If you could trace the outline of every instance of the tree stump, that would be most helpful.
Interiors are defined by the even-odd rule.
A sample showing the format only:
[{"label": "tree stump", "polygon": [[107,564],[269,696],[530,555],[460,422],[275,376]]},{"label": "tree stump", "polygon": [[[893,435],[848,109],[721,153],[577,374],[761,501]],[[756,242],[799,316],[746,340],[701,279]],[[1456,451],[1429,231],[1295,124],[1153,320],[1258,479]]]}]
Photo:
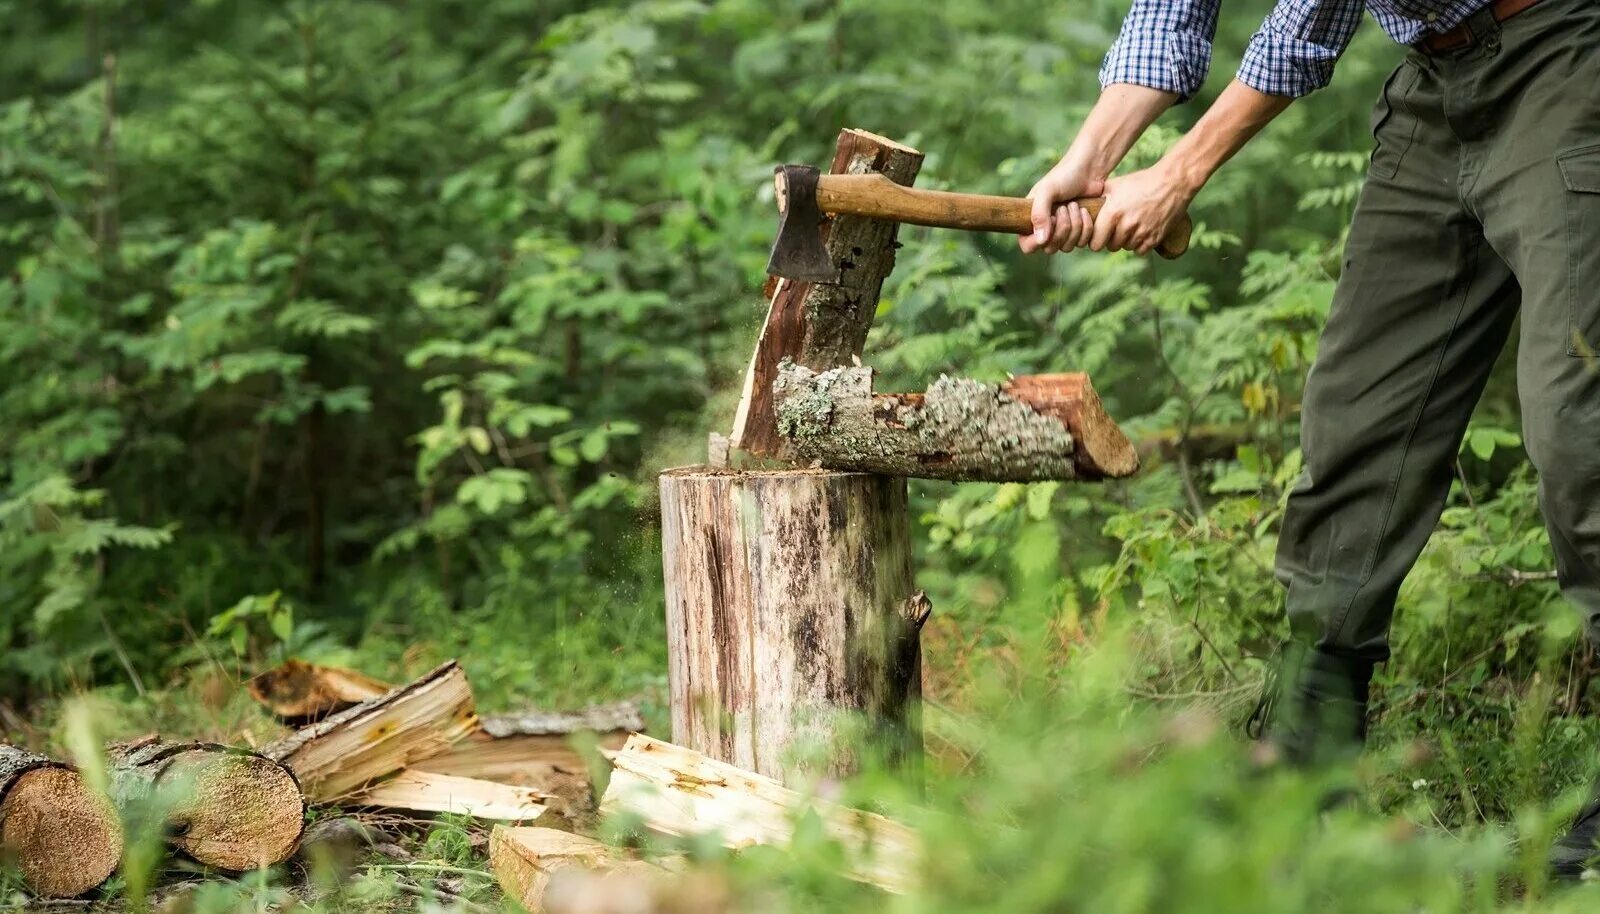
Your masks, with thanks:
[{"label": "tree stump", "polygon": [[821,773],[844,776],[860,762],[839,737],[849,715],[861,716],[891,760],[921,753],[920,725],[911,706],[920,694],[920,627],[928,612],[926,597],[913,589],[906,481],[895,477],[804,469],[736,472],[697,466],[666,471],[660,478],[673,742],[754,772],[784,780],[796,750],[818,745],[830,747]]}]

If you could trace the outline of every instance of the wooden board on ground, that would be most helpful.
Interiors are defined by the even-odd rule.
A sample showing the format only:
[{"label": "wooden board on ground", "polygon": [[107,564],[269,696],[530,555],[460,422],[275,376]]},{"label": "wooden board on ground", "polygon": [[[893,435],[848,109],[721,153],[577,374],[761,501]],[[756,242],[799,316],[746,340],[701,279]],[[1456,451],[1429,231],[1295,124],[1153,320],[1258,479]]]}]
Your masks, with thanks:
[{"label": "wooden board on ground", "polygon": [[443,753],[420,762],[410,770],[482,779],[523,787],[531,787],[546,795],[550,813],[562,817],[576,827],[590,824],[596,806],[589,768],[573,739],[593,739],[598,750],[618,750],[625,742],[629,733],[644,729],[644,719],[635,702],[623,702],[567,712],[526,712],[482,717],[480,729]]},{"label": "wooden board on ground", "polygon": [[913,586],[906,481],[868,474],[805,470],[730,472],[697,466],[664,471],[660,481],[673,741],[745,769],[782,779],[795,757],[821,748],[820,773],[845,776],[858,768],[850,740],[835,735],[865,717],[889,758],[913,760],[921,753],[921,736],[913,705],[920,692],[920,630],[928,602]]},{"label": "wooden board on ground", "polygon": [[444,752],[478,728],[473,696],[465,674],[455,661],[450,661],[415,681],[308,726],[264,748],[263,754],[291,766],[308,798],[317,803],[333,802],[351,795],[409,766]]},{"label": "wooden board on ground", "polygon": [[614,770],[600,808],[604,815],[631,814],[653,831],[674,836],[713,834],[727,847],[737,848],[755,844],[785,845],[790,841],[798,815],[816,815],[825,834],[843,844],[848,852],[848,877],[894,892],[906,892],[915,882],[921,845],[912,829],[883,816],[804,797],[774,781],[668,743],[637,734],[613,758]]},{"label": "wooden board on ground", "polygon": [[[592,838],[548,828],[496,826],[490,837],[490,866],[506,895],[519,901],[528,911],[561,914],[604,911],[651,912],[678,909],[686,886],[672,875],[683,867],[682,858],[674,857],[656,861],[644,861]],[[699,903],[681,907],[686,912],[715,912],[722,905]]]},{"label": "wooden board on ground", "polygon": [[817,462],[825,468],[958,481],[1016,482],[1127,477],[1140,465],[1134,447],[1104,410],[1087,376],[1082,373],[1024,376],[999,384],[942,377],[924,393],[874,394],[872,368],[837,368],[819,372],[786,361],[773,387],[780,431],[793,457]]},{"label": "wooden board on ground", "polygon": [[427,812],[449,813],[505,821],[531,821],[540,817],[547,809],[545,803],[549,796],[537,790],[466,777],[407,769],[343,801],[343,805],[359,805]]},{"label": "wooden board on ground", "polygon": [[0,744],[0,856],[16,866],[29,890],[43,898],[71,898],[85,893],[105,882],[119,863],[123,848],[123,833],[120,821],[109,799],[92,788],[74,767],[13,746]]},{"label": "wooden board on ground", "polygon": [[[898,224],[864,217],[839,216],[828,224],[826,244],[830,259],[841,268],[839,283],[808,283],[782,280],[769,284],[771,301],[746,377],[731,436],[732,447],[763,457],[782,457],[784,443],[778,432],[771,390],[781,363],[786,358],[816,371],[852,364],[861,354],[879,302],[882,284],[894,265]],[[830,173],[882,173],[897,184],[912,185],[923,162],[923,153],[870,132],[850,129],[840,132]]]},{"label": "wooden board on ground", "polygon": [[306,803],[294,776],[284,764],[253,752],[208,743],[168,742],[151,737],[114,746],[108,749],[108,767],[112,795],[120,808],[160,814],[171,846],[204,865],[239,872],[276,865],[293,854],[305,826]]}]

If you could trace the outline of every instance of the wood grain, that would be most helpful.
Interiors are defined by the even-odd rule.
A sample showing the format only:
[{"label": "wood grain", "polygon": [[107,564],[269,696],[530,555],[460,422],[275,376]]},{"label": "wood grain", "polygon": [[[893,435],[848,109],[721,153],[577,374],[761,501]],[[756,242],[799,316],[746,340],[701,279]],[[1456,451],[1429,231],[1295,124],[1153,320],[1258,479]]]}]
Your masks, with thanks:
[{"label": "wood grain", "polygon": [[602,813],[634,815],[650,830],[673,836],[711,835],[731,849],[757,844],[783,846],[790,842],[799,818],[813,816],[822,833],[846,847],[845,876],[895,893],[908,891],[916,884],[921,855],[921,841],[912,829],[884,816],[806,797],[770,778],[750,773],[684,748],[637,734],[613,759],[614,769],[601,805]]},{"label": "wood grain", "polygon": [[14,865],[31,892],[43,898],[71,898],[92,890],[112,875],[122,855],[125,837],[115,809],[105,796],[91,788],[77,768],[10,745],[0,744],[0,853]]}]

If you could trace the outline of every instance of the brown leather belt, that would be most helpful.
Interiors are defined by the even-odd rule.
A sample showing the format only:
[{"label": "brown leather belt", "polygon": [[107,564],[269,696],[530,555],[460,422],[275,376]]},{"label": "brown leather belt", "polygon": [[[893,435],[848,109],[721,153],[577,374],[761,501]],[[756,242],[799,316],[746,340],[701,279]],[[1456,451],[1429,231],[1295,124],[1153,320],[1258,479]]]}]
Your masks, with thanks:
[{"label": "brown leather belt", "polygon": [[[1448,31],[1431,36],[1420,41],[1417,46],[1422,50],[1431,53],[1437,53],[1458,50],[1474,45],[1477,40],[1467,23],[1463,22]],[[1535,5],[1540,0],[1496,0],[1488,8],[1495,21],[1502,23]]]}]

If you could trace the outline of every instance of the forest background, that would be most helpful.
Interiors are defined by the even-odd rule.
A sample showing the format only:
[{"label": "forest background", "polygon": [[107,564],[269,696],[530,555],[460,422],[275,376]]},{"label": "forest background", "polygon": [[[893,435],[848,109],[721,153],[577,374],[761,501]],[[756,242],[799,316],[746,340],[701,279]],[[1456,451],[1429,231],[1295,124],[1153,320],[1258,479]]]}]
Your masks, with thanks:
[{"label": "forest background", "polygon": [[[642,696],[659,726],[666,685],[655,473],[703,459],[706,432],[726,430],[765,306],[759,290],[775,222],[769,178],[776,162],[826,162],[839,127],[862,126],[926,151],[921,186],[1020,195],[1057,158],[1098,90],[1095,72],[1127,3],[934,0],[438,0],[303,2],[272,0],[0,0],[0,726],[10,738],[62,747],[77,708],[90,707],[105,737],[158,729],[230,739],[264,724],[238,695],[239,681],[290,654],[399,679],[460,656],[487,709]],[[912,483],[918,579],[936,607],[925,636],[929,785],[918,806],[1012,826],[1005,841],[929,825],[948,852],[939,882],[906,910],[1351,909],[1496,909],[1545,899],[1539,844],[1574,809],[1599,741],[1591,655],[1552,580],[1509,369],[1497,371],[1462,450],[1449,510],[1402,595],[1393,660],[1379,678],[1367,813],[1315,828],[1313,786],[1245,779],[1237,725],[1249,714],[1284,628],[1271,562],[1284,493],[1298,472],[1298,398],[1339,267],[1342,235],[1367,163],[1373,99],[1403,53],[1367,22],[1329,88],[1294,106],[1196,200],[1197,250],[1176,263],[1112,254],[1023,259],[1011,239],[907,228],[867,352],[886,389],[923,389],[932,378],[1084,369],[1146,455],[1146,470],[1125,484],[1009,486]],[[1152,162],[1221,88],[1269,3],[1232,0],[1206,91],[1162,120],[1128,164]],[[761,859],[799,907],[861,898],[789,860]]]}]

